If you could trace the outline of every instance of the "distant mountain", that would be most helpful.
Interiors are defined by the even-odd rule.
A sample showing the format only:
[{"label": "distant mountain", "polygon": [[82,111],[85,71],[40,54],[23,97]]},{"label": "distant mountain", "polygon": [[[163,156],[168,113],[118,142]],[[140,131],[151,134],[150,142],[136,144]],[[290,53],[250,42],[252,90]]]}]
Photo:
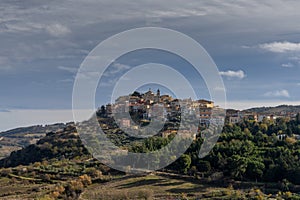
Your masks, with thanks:
[{"label": "distant mountain", "polygon": [[300,113],[300,105],[295,106],[289,105],[278,105],[280,106],[272,107],[260,107],[252,108],[244,110],[242,111],[247,112],[255,112],[261,114],[274,114],[279,115],[283,113]]},{"label": "distant mountain", "polygon": [[84,146],[83,146],[74,126],[67,126],[61,130],[54,132],[50,132],[46,134],[46,136],[39,140],[36,144],[32,144],[20,150],[12,152],[10,156],[1,160],[0,161],[0,167],[14,167],[20,165],[27,165],[36,162],[40,162],[44,160],[48,160],[54,158],[60,159],[65,158],[71,159],[79,156],[90,155]]},{"label": "distant mountain", "polygon": [[0,133],[0,159],[9,155],[12,151],[27,147],[27,146],[31,144],[35,144],[38,140],[45,136],[47,132],[52,132],[60,130],[66,127],[66,124],[62,123],[55,123],[57,124],[47,125],[40,125],[25,127],[18,128],[6,131]]}]

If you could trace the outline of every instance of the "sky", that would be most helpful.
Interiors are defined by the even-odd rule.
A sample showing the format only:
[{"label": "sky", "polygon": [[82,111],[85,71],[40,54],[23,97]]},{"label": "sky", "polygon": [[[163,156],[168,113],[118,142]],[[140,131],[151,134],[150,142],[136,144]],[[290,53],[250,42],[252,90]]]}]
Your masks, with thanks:
[{"label": "sky", "polygon": [[[91,0],[82,1],[76,0],[55,0],[51,1],[37,0],[0,0],[0,116],[1,120],[0,131],[24,125],[47,123],[72,120],[72,93],[75,76],[81,64],[85,58],[100,42],[120,32],[135,28],[148,27],[160,27],[167,28],[184,33],[198,42],[204,47],[216,64],[223,79],[226,90],[227,102],[228,107],[239,109],[260,106],[272,106],[282,104],[300,104],[300,29],[299,21],[300,17],[300,2],[296,0],[274,0],[270,1],[248,0],[213,0],[209,1],[195,0],[168,0],[164,1],[150,0],[129,1]],[[105,103],[108,99],[108,94],[113,83],[112,72],[126,70],[131,66],[155,60],[179,68],[184,72],[188,65],[183,61],[165,52],[145,51],[133,53],[116,60],[107,73],[106,89],[101,93],[97,93],[96,99],[99,104]],[[26,112],[23,117],[16,118],[18,112]],[[53,115],[57,110],[58,116],[57,121]],[[207,93],[203,91],[203,98],[208,98]],[[193,76],[188,71],[186,76]]]}]

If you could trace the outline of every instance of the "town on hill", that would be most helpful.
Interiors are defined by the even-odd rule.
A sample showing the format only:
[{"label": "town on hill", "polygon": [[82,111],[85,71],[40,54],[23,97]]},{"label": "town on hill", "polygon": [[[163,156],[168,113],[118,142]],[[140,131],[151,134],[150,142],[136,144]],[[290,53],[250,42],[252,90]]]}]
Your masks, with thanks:
[{"label": "town on hill", "polygon": [[[180,99],[174,98],[169,95],[161,95],[159,88],[156,93],[152,92],[150,88],[146,93],[140,93],[136,91],[132,95],[121,96],[116,99],[114,104],[107,104],[105,107],[104,105],[99,108],[97,113],[101,116],[111,117],[118,113],[124,113],[128,112],[132,115],[136,115],[145,122],[149,121],[153,116],[158,116],[164,118],[168,117],[170,118],[178,116],[178,114],[199,114],[199,120],[201,124],[208,124],[213,121],[221,124],[224,120],[222,122],[222,116],[218,116],[215,114],[219,110],[224,110],[218,106],[212,101],[202,99],[198,100],[192,100],[191,98],[185,99]],[[130,119],[122,119],[120,123],[122,127],[123,126],[130,126]]]},{"label": "town on hill", "polygon": [[[206,199],[299,199],[300,185],[300,136],[300,116],[296,106],[294,110],[289,106],[280,106],[273,108],[258,108],[241,111],[228,109],[224,117],[224,126],[216,144],[207,156],[199,158],[198,154],[206,139],[204,133],[208,125],[221,123],[220,118],[210,119],[215,117],[214,108],[218,111],[223,110],[211,101],[206,100],[174,99],[170,96],[149,91],[144,94],[136,92],[130,95],[118,98],[115,103],[100,107],[96,113],[97,120],[106,137],[123,152],[140,153],[154,152],[168,145],[178,133],[178,129],[182,115],[195,113],[199,114],[197,120],[198,126],[189,147],[177,160],[159,170],[150,172],[145,171],[141,174],[132,174],[132,169],[129,161],[125,171],[119,171],[109,167],[95,158],[78,133],[75,123],[59,124],[16,129],[2,133],[0,135],[7,144],[12,137],[15,141],[20,140],[24,146],[16,148],[11,154],[0,160],[0,198],[5,199]],[[126,132],[130,130],[139,130],[151,123],[155,118],[163,119],[164,125],[156,134],[149,137],[134,137]],[[187,143],[189,137],[184,138],[177,146],[182,147]],[[88,143],[97,143],[101,146],[101,141],[92,138]],[[164,160],[171,160],[174,158],[166,156]],[[131,119],[126,118],[125,113],[129,113]],[[155,109],[157,104],[162,106]],[[31,137],[36,137],[34,142]]]}]

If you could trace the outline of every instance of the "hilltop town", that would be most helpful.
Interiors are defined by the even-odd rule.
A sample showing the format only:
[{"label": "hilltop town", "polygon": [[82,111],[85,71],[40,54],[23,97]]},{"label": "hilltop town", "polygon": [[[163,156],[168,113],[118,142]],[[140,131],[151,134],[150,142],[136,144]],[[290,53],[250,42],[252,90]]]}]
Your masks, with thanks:
[{"label": "hilltop town", "polygon": [[[140,123],[137,124],[143,124],[147,125],[154,116],[163,118],[177,123],[181,114],[196,114],[199,118],[199,125],[206,127],[212,123],[223,125],[224,123],[237,124],[244,120],[252,120],[255,122],[261,122],[264,120],[274,120],[282,118],[286,120],[295,120],[297,115],[300,111],[297,106],[288,106],[284,105],[273,107],[254,108],[246,110],[242,110],[227,109],[226,112],[212,101],[203,99],[195,100],[190,98],[186,99],[178,99],[166,94],[161,95],[159,88],[155,93],[149,89],[150,90],[144,93],[135,92],[130,95],[121,96],[116,99],[114,104],[108,104],[98,109],[97,114],[102,117],[112,117],[117,113],[130,113],[131,117]],[[125,117],[123,118],[117,118],[118,124],[121,128],[130,128],[138,129],[138,126],[129,119]]]},{"label": "hilltop town", "polygon": [[[191,98],[185,99],[180,99],[174,98],[169,95],[161,95],[159,88],[155,93],[150,90],[143,94],[144,93],[135,92],[131,95],[121,96],[116,99],[114,104],[108,104],[104,107],[103,105],[98,111],[98,115],[110,117],[114,115],[114,113],[122,113],[129,112],[132,114],[139,113],[139,116],[144,122],[150,120],[153,116],[160,117],[171,118],[176,118],[180,114],[199,114],[200,124],[208,124],[212,122],[212,120],[222,120],[219,118],[213,118],[213,113],[219,110],[223,110],[219,106],[215,105],[213,101],[206,100],[202,99],[198,100],[192,100]],[[121,123],[122,126],[130,126],[130,123],[128,119],[124,119]]]}]

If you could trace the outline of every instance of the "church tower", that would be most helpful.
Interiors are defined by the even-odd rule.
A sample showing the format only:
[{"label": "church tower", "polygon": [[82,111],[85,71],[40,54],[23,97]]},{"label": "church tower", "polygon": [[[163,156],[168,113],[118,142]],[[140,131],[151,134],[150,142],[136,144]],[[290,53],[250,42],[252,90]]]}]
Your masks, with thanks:
[{"label": "church tower", "polygon": [[160,90],[158,88],[157,92],[157,96],[160,97]]},{"label": "church tower", "polygon": [[160,90],[158,88],[156,96],[156,102],[159,103],[160,101]]}]

